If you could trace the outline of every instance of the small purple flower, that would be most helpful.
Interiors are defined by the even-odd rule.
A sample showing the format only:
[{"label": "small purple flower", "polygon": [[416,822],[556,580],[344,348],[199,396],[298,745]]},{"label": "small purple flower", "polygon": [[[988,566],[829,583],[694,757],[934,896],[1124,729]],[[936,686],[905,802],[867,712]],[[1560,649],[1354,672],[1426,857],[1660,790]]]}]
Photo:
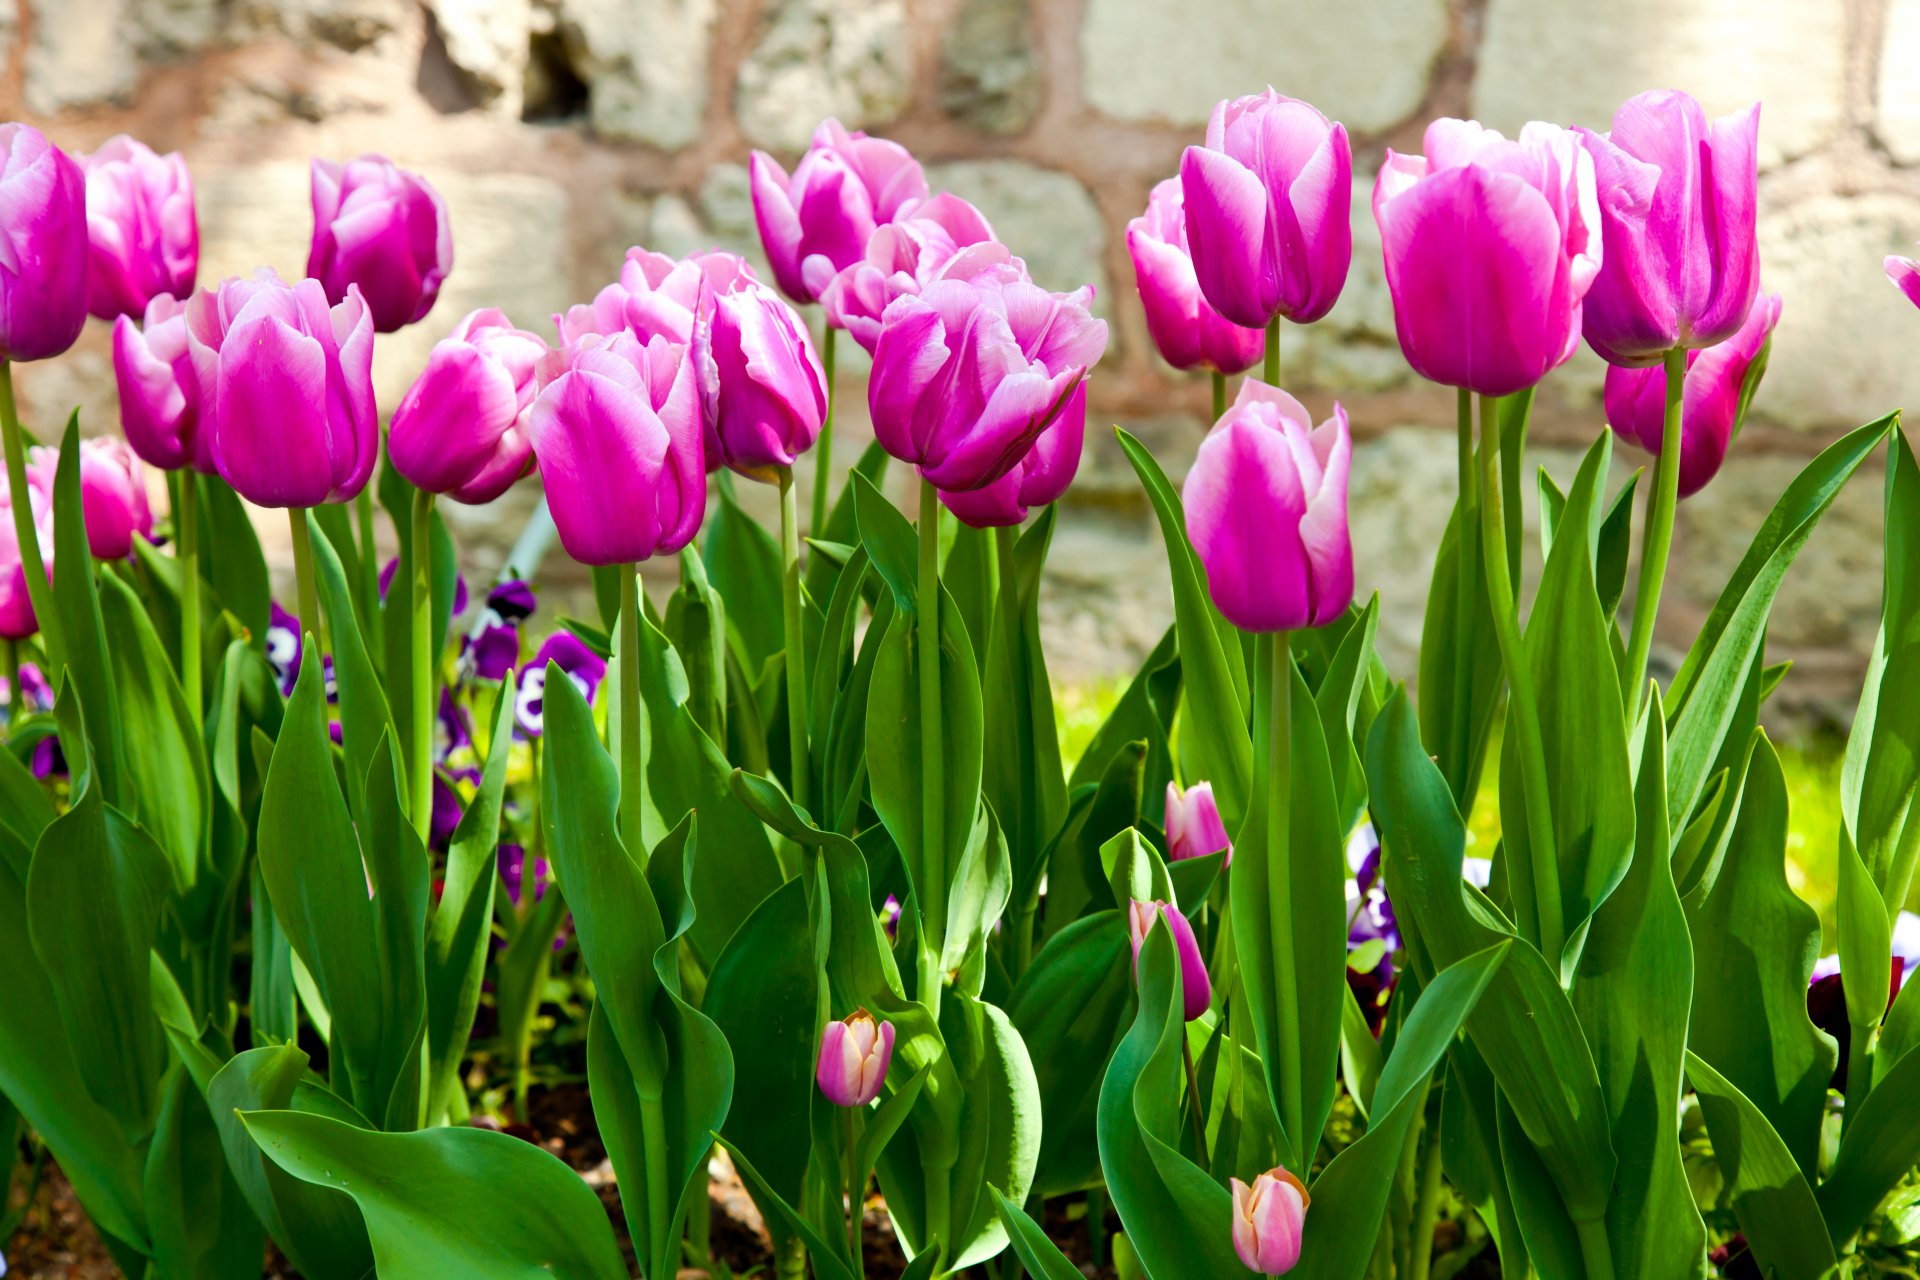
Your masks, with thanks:
[{"label": "small purple flower", "polygon": [[551,881],[551,871],[549,861],[542,857],[528,858],[524,846],[514,843],[503,843],[497,849],[497,863],[501,879],[510,900],[517,909],[526,906],[524,895],[530,887],[532,901],[540,900]]},{"label": "small purple flower", "polygon": [[435,771],[433,782],[432,801],[429,829],[429,848],[442,852],[447,848],[464,812],[464,805],[459,793],[448,776],[440,771]]},{"label": "small purple flower", "polygon": [[299,619],[275,601],[271,603],[270,619],[264,642],[266,656],[278,679],[283,696],[290,696],[299,671],[303,645],[302,634]]},{"label": "small purple flower", "polygon": [[[1836,954],[1821,957],[1811,971],[1807,1000],[1809,1019],[1838,1042],[1838,1062],[1830,1085],[1845,1095],[1851,1031],[1839,958]],[[1891,939],[1888,1004],[1889,1008],[1920,965],[1920,915],[1902,910],[1894,923]]]},{"label": "small purple flower", "polygon": [[504,680],[509,672],[520,666],[520,624],[535,611],[537,602],[531,587],[524,581],[513,579],[496,585],[488,594],[478,632],[463,640],[461,667],[463,676],[497,682]]},{"label": "small purple flower", "polygon": [[466,709],[455,699],[450,688],[442,688],[437,720],[434,753],[436,761],[445,762],[453,753],[473,745]]},{"label": "small purple flower", "polygon": [[519,686],[515,710],[518,728],[523,737],[538,737],[542,731],[547,667],[551,661],[570,677],[586,701],[591,703],[606,674],[606,663],[571,632],[561,631],[552,635],[543,643]]}]

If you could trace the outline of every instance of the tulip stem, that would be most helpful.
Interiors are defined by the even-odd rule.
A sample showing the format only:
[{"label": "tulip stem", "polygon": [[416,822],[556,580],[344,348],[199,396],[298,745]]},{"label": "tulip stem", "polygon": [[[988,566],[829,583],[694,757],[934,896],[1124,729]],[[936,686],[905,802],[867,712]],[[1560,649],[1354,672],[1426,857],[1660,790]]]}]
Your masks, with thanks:
[{"label": "tulip stem", "polygon": [[1270,386],[1278,387],[1280,368],[1280,317],[1276,315],[1269,320],[1267,325],[1263,367],[1264,381]]},{"label": "tulip stem", "polygon": [[921,742],[922,794],[922,881],[919,885],[919,998],[937,1022],[941,1001],[941,944],[944,937],[945,875],[945,796],[940,659],[941,588],[938,575],[940,506],[935,485],[922,479],[919,507],[918,608],[918,682]]},{"label": "tulip stem", "polygon": [[643,757],[640,718],[639,661],[639,596],[636,563],[619,565],[620,583],[617,654],[619,663],[617,724],[620,789],[620,836],[629,855],[638,865],[645,866],[647,858],[642,829]]},{"label": "tulip stem", "polygon": [[1211,1169],[1211,1161],[1208,1151],[1206,1129],[1206,1107],[1202,1097],[1189,1037],[1183,1025],[1180,1033],[1184,1067],[1200,1165],[1204,1169]]},{"label": "tulip stem", "polygon": [[1554,842],[1543,742],[1531,671],[1521,639],[1506,539],[1503,492],[1501,488],[1497,397],[1481,396],[1481,482],[1479,498],[1482,551],[1497,640],[1506,674],[1515,725],[1529,849],[1538,946],[1558,977],[1564,941],[1559,871]]},{"label": "tulip stem", "polygon": [[1585,1265],[1586,1280],[1615,1280],[1609,1239],[1604,1218],[1576,1220],[1576,1229]]},{"label": "tulip stem", "polygon": [[22,428],[17,414],[10,360],[0,359],[0,443],[3,447],[17,543],[23,565],[30,566],[24,573],[28,594],[47,655],[49,678],[58,681],[64,655],[58,618],[52,600],[50,575],[45,568],[27,480]]},{"label": "tulip stem", "polygon": [[1471,811],[1474,797],[1464,794],[1471,779],[1472,726],[1470,711],[1473,654],[1469,645],[1463,642],[1467,620],[1473,616],[1475,600],[1472,577],[1476,508],[1472,392],[1463,386],[1457,389],[1457,466],[1458,488],[1456,520],[1456,599],[1452,715],[1454,733],[1452,766],[1457,769],[1462,793],[1457,800],[1462,811]]},{"label": "tulip stem", "polygon": [[855,1108],[843,1107],[843,1133],[845,1145],[848,1206],[847,1239],[849,1252],[855,1275],[864,1275],[861,1239],[865,1173],[860,1167],[857,1149]]},{"label": "tulip stem", "polygon": [[378,579],[379,571],[375,541],[373,504],[370,485],[363,486],[355,501],[360,545],[359,562],[362,605],[366,620],[364,625],[376,653],[381,651],[378,641],[372,637],[372,628],[380,624],[381,617]]},{"label": "tulip stem", "polygon": [[1629,716],[1636,721],[1643,706],[1652,639],[1670,552],[1677,501],[1682,432],[1686,351],[1677,347],[1665,353],[1663,360],[1666,381],[1665,412],[1660,453],[1656,461],[1655,484],[1648,496],[1643,546],[1628,648],[1627,681],[1624,692]]},{"label": "tulip stem", "polygon": [[199,548],[200,544],[197,507],[198,475],[190,466],[178,473],[179,506],[175,514],[175,530],[181,575],[181,641],[180,668],[184,698],[193,724],[199,727],[203,714]]},{"label": "tulip stem", "polygon": [[[308,509],[296,507],[288,509],[289,525],[294,561],[297,601],[299,609],[299,623],[304,634],[313,637],[312,647],[317,650],[316,657],[324,663],[325,653],[324,628],[318,600]],[[302,662],[307,657],[308,643],[302,638]]]},{"label": "tulip stem", "polygon": [[829,515],[835,399],[836,329],[829,323],[825,328],[822,349],[822,361],[827,393],[826,411],[815,449],[815,477],[809,530],[813,537],[824,537]]},{"label": "tulip stem", "polygon": [[[797,807],[808,808],[811,776],[807,731],[806,662],[802,609],[796,484],[791,466],[776,467],[780,497],[780,526],[783,563],[782,586],[786,691],[791,795]],[[816,486],[816,499],[822,490]]]},{"label": "tulip stem", "polygon": [[1441,1146],[1438,1131],[1430,1134],[1422,1160],[1418,1193],[1409,1248],[1408,1280],[1428,1280],[1431,1270],[1433,1243],[1442,1179]]},{"label": "tulip stem", "polygon": [[[1273,962],[1286,974],[1295,967],[1292,906],[1292,872],[1290,847],[1292,667],[1289,634],[1283,631],[1256,635],[1256,777],[1265,785],[1259,830],[1265,845],[1268,902],[1280,907],[1270,915]],[[1279,1096],[1273,1100],[1285,1136],[1292,1145],[1290,1167],[1304,1179],[1310,1166],[1318,1135],[1307,1135],[1301,1072],[1293,1049],[1300,1044],[1300,1005],[1297,985],[1289,980],[1275,983],[1278,1020],[1270,1074],[1279,1076]]]},{"label": "tulip stem", "polygon": [[432,596],[431,543],[434,494],[423,489],[414,492],[411,508],[411,536],[412,556],[410,630],[411,674],[411,783],[414,825],[425,843],[430,835],[432,800],[433,763],[434,691],[437,664],[432,642]]},{"label": "tulip stem", "polygon": [[1225,414],[1227,406],[1226,383],[1226,375],[1215,369],[1211,374],[1213,422],[1217,423]]}]

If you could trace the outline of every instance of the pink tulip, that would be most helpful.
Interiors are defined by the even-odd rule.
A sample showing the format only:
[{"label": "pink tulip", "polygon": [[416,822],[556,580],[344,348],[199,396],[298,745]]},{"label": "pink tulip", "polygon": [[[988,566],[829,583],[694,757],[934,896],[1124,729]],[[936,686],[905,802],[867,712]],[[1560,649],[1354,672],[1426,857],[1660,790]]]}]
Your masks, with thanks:
[{"label": "pink tulip", "polygon": [[214,289],[199,290],[185,308],[189,348],[199,383],[204,427],[211,426],[211,454],[219,472],[240,495],[259,506],[301,508],[353,499],[368,480],[378,456],[378,419],[371,378],[373,323],[357,286],[349,286],[345,300],[329,308],[324,287],[312,278],[290,285],[263,267],[250,279],[230,278]]},{"label": "pink tulip", "polygon": [[1066,492],[1077,470],[1084,443],[1086,416],[1086,385],[1084,381],[1074,389],[1060,413],[1051,420],[1020,462],[1002,477],[980,489],[965,491],[938,491],[941,502],[963,522],[974,528],[1012,527],[1024,522],[1031,508],[1055,502]]},{"label": "pink tulip", "polygon": [[538,374],[542,388],[526,414],[526,427],[562,544],[575,560],[588,565],[624,564],[679,551],[697,532],[705,510],[706,486],[699,399],[687,349],[657,336],[643,346],[630,332],[589,337],[542,357]]},{"label": "pink tulip", "polygon": [[756,284],[731,292],[707,294],[696,327],[692,356],[700,393],[707,465],[712,469],[724,464],[740,474],[766,480],[774,479],[774,469],[788,467],[817,440],[827,409],[827,387],[824,371],[800,316],[770,289]]},{"label": "pink tulip", "polygon": [[[85,439],[80,445],[79,475],[83,520],[92,556],[103,561],[123,559],[131,554],[135,535],[151,537],[153,523],[141,464],[123,440],[111,437]],[[51,502],[59,459],[59,449],[38,445],[29,451],[28,468],[30,483]]]},{"label": "pink tulip", "polygon": [[1173,938],[1181,972],[1184,1020],[1191,1022],[1205,1014],[1212,998],[1210,978],[1190,923],[1173,905],[1165,901],[1134,899],[1129,906],[1129,934],[1136,977],[1140,952],[1157,918],[1164,921]]},{"label": "pink tulip", "polygon": [[878,1097],[888,1069],[895,1041],[895,1030],[891,1022],[878,1022],[863,1008],[845,1019],[828,1022],[823,1030],[815,1077],[823,1095],[836,1105],[844,1107],[865,1107]]},{"label": "pink tulip", "polygon": [[312,202],[315,226],[306,273],[322,282],[330,302],[342,302],[354,285],[361,290],[378,332],[393,332],[423,318],[431,309],[452,266],[452,244],[446,207],[437,192],[422,178],[377,155],[364,155],[342,165],[317,158],[312,161]]},{"label": "pink tulip", "polygon": [[102,319],[143,316],[153,298],[167,294],[184,301],[193,291],[199,255],[199,237],[192,182],[184,160],[178,151],[161,157],[144,144],[125,135],[116,135],[91,154],[77,157],[86,175],[90,261],[89,310]]},{"label": "pink tulip", "polygon": [[1180,179],[1165,179],[1153,188],[1146,213],[1127,223],[1127,243],[1150,336],[1163,358],[1177,369],[1208,368],[1224,374],[1239,374],[1259,362],[1264,352],[1265,336],[1263,329],[1243,327],[1225,319],[1202,295],[1191,254]]},{"label": "pink tulip", "polygon": [[89,258],[85,177],[79,165],[29,125],[0,123],[0,361],[31,361],[62,354],[77,340],[87,316]]},{"label": "pink tulip", "polygon": [[189,349],[186,304],[163,292],[148,303],[143,324],[137,325],[125,315],[115,317],[112,345],[122,424],[129,446],[148,464],[168,470],[189,466],[203,474],[215,474],[210,430],[203,429],[200,386]]},{"label": "pink tulip", "polygon": [[1251,1186],[1234,1177],[1230,1182],[1234,1214],[1232,1232],[1236,1252],[1248,1269],[1265,1276],[1280,1276],[1290,1271],[1299,1262],[1305,1215],[1311,1200],[1303,1183],[1284,1167],[1258,1175]]},{"label": "pink tulip", "polygon": [[1319,319],[1331,309],[1343,288],[1351,260],[1351,149],[1344,126],[1331,122],[1313,106],[1268,89],[1265,93],[1219,102],[1209,120],[1205,145],[1188,147],[1182,157],[1180,178],[1193,263],[1200,290],[1210,305],[1233,324],[1262,329],[1277,315],[1302,324]]},{"label": "pink tulip", "polygon": [[637,247],[629,249],[618,281],[603,288],[591,303],[576,305],[555,319],[563,344],[591,334],[611,335],[625,328],[644,344],[657,335],[682,345],[691,344],[703,286],[718,296],[757,283],[750,265],[739,255],[715,249],[678,260]]},{"label": "pink tulip", "polygon": [[1242,383],[1237,400],[1202,442],[1182,489],[1188,532],[1206,572],[1211,596],[1225,618],[1246,631],[1267,632],[1323,625],[1340,615],[1352,600],[1354,581],[1347,504],[1351,442],[1346,414],[1336,403],[1331,419],[1314,429],[1306,410],[1289,394],[1250,378]]},{"label": "pink tulip", "polygon": [[1912,258],[1890,255],[1885,260],[1884,266],[1888,278],[1910,302],[1920,307],[1920,262]]},{"label": "pink tulip", "polygon": [[927,185],[920,165],[899,144],[846,130],[836,119],[821,122],[806,154],[790,175],[766,153],[754,152],[750,166],[751,193],[758,229],[780,290],[797,303],[815,302],[835,274],[860,259],[877,227],[891,221],[908,202],[927,196]]},{"label": "pink tulip", "polygon": [[[11,640],[27,639],[37,632],[38,624],[28,589],[25,565],[18,542],[10,497],[0,485],[0,638]],[[51,525],[51,504],[30,476],[29,493],[46,573],[52,573],[53,533]]]},{"label": "pink tulip", "polygon": [[1183,791],[1176,782],[1170,780],[1166,791],[1164,828],[1166,833],[1169,859],[1175,861],[1207,856],[1225,850],[1225,866],[1231,863],[1232,847],[1209,782],[1200,782]]},{"label": "pink tulip", "polygon": [[1610,134],[1576,130],[1592,157],[1600,199],[1604,249],[1600,271],[1585,301],[1583,329],[1590,346],[1612,365],[1637,366],[1660,364],[1664,352],[1680,347],[1698,351],[1725,342],[1741,327],[1757,293],[1759,272],[1756,232],[1758,104],[1709,123],[1698,101],[1679,91],[1652,91],[1628,100],[1616,113]]},{"label": "pink tulip", "polygon": [[887,307],[896,297],[918,293],[937,279],[1008,282],[1028,279],[1025,265],[994,238],[992,227],[974,206],[959,197],[944,192],[906,205],[894,220],[875,229],[861,258],[833,276],[819,297],[831,325],[843,329],[871,354]]},{"label": "pink tulip", "polygon": [[1400,344],[1414,370],[1434,381],[1488,395],[1504,395],[1528,388],[1572,355],[1581,333],[1582,303],[1602,263],[1602,235],[1592,159],[1568,130],[1532,122],[1514,142],[1473,122],[1442,118],[1427,127],[1424,157],[1389,152],[1372,194]]},{"label": "pink tulip", "polygon": [[[1685,498],[1703,488],[1720,469],[1742,417],[1742,394],[1750,374],[1757,379],[1765,370],[1764,356],[1781,312],[1780,295],[1761,296],[1750,310],[1747,320],[1731,338],[1709,349],[1689,351],[1682,395],[1681,450],[1678,480],[1678,495]],[[1604,404],[1608,422],[1616,433],[1658,456],[1664,438],[1666,378],[1661,368],[1627,368],[1610,366],[1605,379]]]},{"label": "pink tulip", "polygon": [[422,373],[403,398],[392,418],[388,443],[389,459],[398,472],[417,487],[465,503],[486,503],[500,496],[529,469],[530,447],[521,417],[537,391],[535,369],[548,347],[537,335],[513,327],[502,311],[488,307],[463,317],[451,335],[434,346]]}]

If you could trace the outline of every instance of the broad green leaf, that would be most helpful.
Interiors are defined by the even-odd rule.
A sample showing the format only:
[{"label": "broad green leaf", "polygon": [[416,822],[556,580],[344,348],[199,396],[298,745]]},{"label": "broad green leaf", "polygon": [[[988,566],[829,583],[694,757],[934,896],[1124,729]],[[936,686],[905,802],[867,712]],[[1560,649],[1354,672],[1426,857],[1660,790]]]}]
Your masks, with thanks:
[{"label": "broad green leaf", "polygon": [[[309,512],[308,516],[319,593],[328,624],[348,785],[349,809],[363,818],[368,800],[361,790],[383,738],[392,733],[398,739],[397,722],[360,633],[356,597],[336,552]],[[401,597],[410,589],[397,572],[390,593],[397,609],[406,609]]]},{"label": "broad green leaf", "polygon": [[1422,736],[1435,754],[1457,807],[1468,812],[1475,801],[1504,681],[1485,578],[1477,507],[1469,494],[1458,496],[1436,553],[1420,638],[1419,669],[1419,717]]},{"label": "broad green leaf", "polygon": [[809,730],[811,742],[826,743],[830,731],[835,704],[854,669],[854,641],[864,599],[863,588],[868,581],[870,560],[864,547],[856,547],[835,581],[835,591],[828,604],[811,677],[812,682],[809,700]]},{"label": "broad green leaf", "polygon": [[890,458],[881,444],[875,440],[864,449],[835,498],[824,529],[810,530],[809,546],[818,553],[807,556],[804,582],[809,596],[816,601],[827,600],[837,593],[844,560],[838,563],[826,552],[831,547],[851,547],[858,539],[860,533],[856,508],[856,475],[877,491],[883,485]]},{"label": "broad green leaf", "polygon": [[744,1152],[724,1137],[716,1135],[717,1143],[727,1150],[743,1183],[754,1195],[756,1203],[767,1206],[786,1234],[798,1236],[806,1246],[807,1256],[820,1280],[855,1280],[842,1258],[845,1250],[824,1240],[803,1215],[794,1208],[763,1176]]},{"label": "broad green leaf", "polygon": [[1843,1248],[1894,1188],[1908,1177],[1920,1159],[1920,1053],[1910,1050],[1884,1074],[1852,1118],[1827,1177],[1816,1193],[1834,1248]]},{"label": "broad green leaf", "polygon": [[203,557],[203,569],[222,605],[237,616],[257,648],[264,645],[270,618],[271,597],[269,573],[253,522],[240,498],[224,480],[215,474],[199,476],[201,503],[201,546],[211,551]]},{"label": "broad green leaf", "polygon": [[866,549],[874,567],[893,595],[896,606],[903,616],[912,616],[917,608],[917,535],[913,526],[875,486],[862,477],[855,477],[850,483],[862,546]]},{"label": "broad green leaf", "polygon": [[1083,1273],[1064,1255],[1039,1226],[1017,1205],[1010,1201],[995,1188],[989,1188],[1009,1235],[1012,1249],[1029,1272],[1039,1280],[1083,1280]]},{"label": "broad green leaf", "polygon": [[1843,823],[1838,834],[1838,890],[1836,904],[1839,954],[1848,1020],[1854,1034],[1869,1038],[1879,1026],[1888,1003],[1881,995],[1882,974],[1887,972],[1892,951],[1891,932],[1885,903],[1876,883],[1855,848],[1851,836]]},{"label": "broad green leaf", "polygon": [[[367,812],[363,853],[375,923],[375,955],[380,968],[380,1056],[371,1089],[361,1110],[387,1130],[413,1129],[424,1123],[429,1080],[425,1077],[428,1017],[424,959],[430,866],[423,844],[405,812],[399,755],[390,735],[376,752],[366,785]],[[333,1005],[345,1020],[360,1022],[374,1011]]]},{"label": "broad green leaf", "polygon": [[1151,752],[1147,742],[1136,740],[1111,754],[1097,785],[1078,788],[1069,807],[1065,825],[1047,853],[1046,933],[1049,938],[1088,912],[1123,905],[1113,897],[1100,850],[1114,837],[1144,820],[1143,810],[1151,803],[1144,780]]},{"label": "broad green leaf", "polygon": [[708,581],[703,563],[690,546],[680,552],[681,583],[668,602],[663,628],[681,659],[688,683],[687,709],[693,719],[718,746],[726,744],[726,693],[727,641],[724,600]]},{"label": "broad green leaf", "polygon": [[1357,720],[1375,659],[1373,648],[1379,620],[1379,598],[1377,592],[1354,620],[1314,694],[1338,799],[1338,827],[1349,832],[1364,818],[1367,799],[1366,777],[1359,750],[1371,721],[1361,724]]},{"label": "broad green leaf", "polygon": [[154,1274],[217,1280],[248,1275],[261,1262],[265,1233],[228,1169],[217,1127],[187,1068],[175,1064],[162,1085],[162,1102],[144,1171],[147,1216],[152,1229]]},{"label": "broad green leaf", "polygon": [[60,568],[52,587],[65,666],[63,674],[57,657],[50,675],[57,687],[69,683],[78,695],[94,766],[99,772],[105,801],[133,808],[123,797],[131,785],[122,775],[125,755],[117,689],[107,645],[92,559],[84,525],[79,474],[80,452],[76,410],[64,433],[54,486],[54,561]]}]

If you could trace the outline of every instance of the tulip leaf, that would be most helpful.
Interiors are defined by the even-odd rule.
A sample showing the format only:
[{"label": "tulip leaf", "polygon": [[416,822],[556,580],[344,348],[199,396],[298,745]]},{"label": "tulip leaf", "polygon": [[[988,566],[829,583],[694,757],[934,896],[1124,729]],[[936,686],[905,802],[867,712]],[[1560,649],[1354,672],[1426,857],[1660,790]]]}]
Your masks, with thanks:
[{"label": "tulip leaf", "polygon": [[245,1275],[260,1264],[265,1242],[264,1229],[229,1171],[213,1117],[187,1068],[176,1063],[162,1082],[161,1105],[144,1168],[145,1205],[152,1232],[153,1275],[220,1278]]},{"label": "tulip leaf", "polygon": [[1843,822],[1838,833],[1838,859],[1839,881],[1836,903],[1839,955],[1848,1021],[1854,1034],[1863,1037],[1858,1043],[1867,1045],[1889,1005],[1881,990],[1892,952],[1891,932],[1885,904],[1872,877],[1855,848],[1851,836]]},{"label": "tulip leaf", "polygon": [[995,1188],[990,1188],[998,1211],[1009,1233],[1011,1247],[1027,1270],[1038,1280],[1084,1280],[1083,1274],[1059,1249],[1021,1207],[1010,1201]]},{"label": "tulip leaf", "polygon": [[748,674],[758,673],[784,647],[782,597],[783,564],[779,544],[769,532],[742,509],[729,483],[719,484],[716,508],[706,523],[703,554],[708,580],[728,605],[725,621],[730,640]]},{"label": "tulip leaf", "polygon": [[1181,692],[1181,669],[1175,628],[1169,628],[1150,652],[1074,764],[1068,783],[1069,794],[1099,783],[1115,753],[1135,742],[1146,743],[1148,755],[1143,795],[1160,795],[1173,774],[1169,734]]},{"label": "tulip leaf", "polygon": [[202,557],[202,567],[221,605],[237,617],[256,647],[263,646],[270,622],[271,598],[269,571],[253,522],[237,493],[219,475],[199,475],[201,547],[218,549],[218,553]]},{"label": "tulip leaf", "polygon": [[1920,1052],[1909,1050],[1882,1076],[1851,1119],[1827,1177],[1816,1193],[1834,1248],[1843,1248],[1892,1190],[1906,1178],[1920,1159]]},{"label": "tulip leaf", "polygon": [[86,737],[103,790],[103,800],[130,808],[131,783],[122,777],[125,758],[118,698],[83,515],[79,470],[80,451],[77,409],[65,428],[56,473],[53,498],[53,562],[60,567],[51,584],[61,652],[51,655],[51,676],[57,687],[71,684],[79,698],[78,708],[86,726]]},{"label": "tulip leaf", "polygon": [[1064,825],[1047,852],[1046,926],[1049,939],[1085,913],[1123,905],[1114,897],[1100,850],[1117,835],[1142,822],[1145,803],[1144,778],[1151,749],[1146,741],[1135,741],[1112,753],[1096,785],[1078,788],[1069,806]]},{"label": "tulip leaf", "polygon": [[1368,792],[1359,746],[1371,724],[1371,711],[1364,725],[1358,721],[1375,662],[1374,644],[1379,618],[1379,597],[1377,592],[1352,620],[1315,693],[1338,802],[1338,825],[1342,831],[1350,831],[1364,818]]},{"label": "tulip leaf", "polygon": [[724,600],[708,581],[703,562],[690,546],[679,552],[681,580],[669,601],[661,628],[681,660],[688,682],[688,714],[717,745],[724,747],[727,741],[726,714],[727,647]]},{"label": "tulip leaf", "polygon": [[[328,623],[348,784],[349,811],[364,817],[368,801],[362,788],[380,743],[387,734],[397,734],[396,721],[360,632],[355,597],[336,551],[309,511],[308,517],[319,594]],[[409,588],[397,577],[389,593],[398,602]],[[317,625],[302,619],[302,625],[317,631]]]},{"label": "tulip leaf", "polygon": [[1477,795],[1504,680],[1485,577],[1477,506],[1471,489],[1458,497],[1440,541],[1428,592],[1419,653],[1419,717],[1422,736],[1434,752],[1457,808],[1470,812]]},{"label": "tulip leaf", "polygon": [[864,599],[863,589],[869,577],[870,558],[864,547],[856,547],[834,582],[834,593],[828,602],[811,675],[808,716],[810,741],[821,744],[827,740],[836,701],[854,669],[856,629]]},{"label": "tulip leaf", "polygon": [[867,444],[835,497],[824,528],[810,530],[809,546],[821,554],[808,556],[804,580],[808,595],[817,600],[827,600],[837,594],[842,570],[847,562],[832,555],[833,547],[851,548],[860,538],[857,509],[857,476],[876,491],[882,486],[891,459],[879,441]]},{"label": "tulip leaf", "polygon": [[786,1234],[798,1236],[806,1246],[807,1256],[820,1280],[855,1280],[844,1259],[845,1249],[823,1239],[810,1222],[773,1188],[755,1167],[746,1153],[722,1136],[716,1135],[716,1142],[727,1151],[743,1183],[753,1195],[756,1202],[767,1206]]}]

